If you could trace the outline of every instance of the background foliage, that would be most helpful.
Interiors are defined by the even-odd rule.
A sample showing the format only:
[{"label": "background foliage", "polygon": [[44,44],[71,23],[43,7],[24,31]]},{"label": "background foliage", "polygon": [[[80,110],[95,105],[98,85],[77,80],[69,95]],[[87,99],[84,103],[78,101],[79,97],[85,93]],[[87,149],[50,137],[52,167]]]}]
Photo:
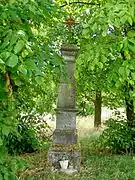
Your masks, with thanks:
[{"label": "background foliage", "polygon": [[[0,169],[0,178],[6,180],[12,177],[11,172],[15,180],[15,174],[17,167],[12,168],[8,162],[7,152],[4,148],[8,147],[9,153],[14,154],[35,150],[39,143],[36,137],[35,130],[26,123],[22,119],[18,121],[20,114],[30,112],[35,109],[42,113],[45,110],[49,112],[56,98],[55,89],[57,89],[57,80],[63,68],[63,61],[57,54],[53,47],[52,43],[53,33],[49,32],[53,26],[57,26],[57,23],[63,19],[64,14],[60,8],[57,5],[53,4],[48,0],[44,1],[38,0],[39,1],[31,0],[5,0],[0,2],[0,78],[0,147],[0,166],[4,167]],[[43,104],[47,104],[46,109],[43,110]],[[51,87],[54,94],[50,91]],[[22,142],[24,146],[22,147]]]},{"label": "background foliage", "polygon": [[100,135],[99,140],[99,141],[101,148],[106,149],[113,152],[114,153],[120,153],[124,154],[129,153],[133,154],[134,153],[135,145],[135,131],[134,127],[130,128],[128,126],[127,120],[120,116],[116,116],[118,117],[111,118],[105,123],[106,127],[102,134]]},{"label": "background foliage", "polygon": [[[34,119],[30,115],[33,111],[41,115],[45,112],[54,113],[57,96],[57,91],[59,82],[60,74],[64,73],[64,64],[63,60],[60,56],[60,46],[65,43],[74,43],[80,47],[77,58],[76,68],[77,92],[77,105],[79,109],[79,114],[86,115],[93,113],[94,104],[97,91],[100,91],[102,95],[102,104],[111,107],[117,107],[122,106],[126,107],[127,113],[127,121],[120,118],[116,120],[112,119],[107,122],[107,127],[101,136],[102,141],[105,146],[118,153],[128,151],[132,151],[134,147],[134,100],[135,94],[134,89],[135,83],[135,65],[134,61],[135,55],[135,17],[134,0],[127,0],[123,1],[119,0],[98,0],[93,2],[89,1],[68,1],[62,0],[53,2],[49,0],[4,0],[0,2],[0,96],[0,177],[6,180],[12,175],[15,180],[15,173],[17,169],[18,160],[13,161],[13,169],[8,160],[9,158],[7,151],[12,154],[19,154],[25,152],[30,152],[36,150],[42,143],[42,139],[39,139],[37,129],[30,122]],[[76,22],[72,29],[68,29],[65,24],[65,20],[70,14]],[[30,120],[26,117],[22,118],[21,114],[27,114]],[[24,146],[21,148],[22,142]]]}]

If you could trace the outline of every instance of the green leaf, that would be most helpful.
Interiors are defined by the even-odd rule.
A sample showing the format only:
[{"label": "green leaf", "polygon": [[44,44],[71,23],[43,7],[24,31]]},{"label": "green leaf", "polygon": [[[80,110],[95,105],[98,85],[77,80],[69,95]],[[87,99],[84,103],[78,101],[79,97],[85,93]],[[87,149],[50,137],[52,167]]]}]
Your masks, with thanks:
[{"label": "green leaf", "polygon": [[41,85],[44,81],[44,78],[41,76],[37,76],[35,79],[37,83],[37,84]]},{"label": "green leaf", "polygon": [[9,180],[8,171],[5,171],[4,174],[4,180]]},{"label": "green leaf", "polygon": [[11,179],[9,180],[18,180],[18,179],[14,172],[9,172],[9,177],[8,175],[9,179],[7,180]]},{"label": "green leaf", "polygon": [[7,65],[13,68],[14,67],[18,64],[18,56],[14,54],[12,54],[9,58],[6,63]]},{"label": "green leaf", "polygon": [[133,73],[131,73],[132,79],[135,80],[135,74]]},{"label": "green leaf", "polygon": [[132,30],[128,32],[127,35],[127,36],[131,37],[135,37],[135,31]]},{"label": "green leaf", "polygon": [[90,32],[89,29],[90,28],[85,28],[82,33],[84,36],[88,36],[89,32]]},{"label": "green leaf", "polygon": [[1,53],[0,56],[3,60],[7,60],[9,57],[11,53],[7,51],[5,51]]},{"label": "green leaf", "polygon": [[18,169],[18,163],[16,159],[13,159],[11,163],[11,168],[13,172],[16,172]]},{"label": "green leaf", "polygon": [[103,69],[103,63],[99,62],[98,65],[100,69]]},{"label": "green leaf", "polygon": [[7,35],[4,39],[4,41],[1,47],[2,49],[6,49],[4,48],[9,45],[11,37],[12,37],[12,30],[10,29],[7,34]]},{"label": "green leaf", "polygon": [[23,83],[18,79],[14,79],[14,81],[15,85],[19,86]]},{"label": "green leaf", "polygon": [[14,49],[15,54],[19,53],[23,48],[25,44],[23,40],[19,40],[15,46]]},{"label": "green leaf", "polygon": [[134,6],[129,6],[129,12],[132,18],[134,18],[134,9],[135,11]]},{"label": "green leaf", "polygon": [[107,34],[107,32],[105,31],[104,32],[103,30],[102,35],[104,38]]},{"label": "green leaf", "polygon": [[120,67],[118,71],[120,75],[124,75],[125,73],[125,68],[124,67]]},{"label": "green leaf", "polygon": [[129,49],[134,53],[135,53],[135,46],[133,46],[129,44],[128,45]]},{"label": "green leaf", "polygon": [[118,89],[121,85],[121,83],[118,79],[117,82],[116,81],[115,85]]},{"label": "green leaf", "polygon": [[16,0],[9,0],[10,4],[14,3]]},{"label": "green leaf", "polygon": [[3,124],[2,127],[2,134],[4,135],[8,135],[10,132],[11,131],[9,126]]},{"label": "green leaf", "polygon": [[130,25],[132,26],[133,22],[132,18],[129,16],[128,15],[127,19]]},{"label": "green leaf", "polygon": [[135,45],[135,39],[134,38],[130,38],[129,40],[128,38],[128,45],[129,43]]},{"label": "green leaf", "polygon": [[29,78],[32,77],[32,71],[31,70],[27,70],[27,75]]},{"label": "green leaf", "polygon": [[92,27],[92,30],[95,31],[97,31],[98,27],[96,21]]},{"label": "green leaf", "polygon": [[3,141],[0,137],[0,146],[4,145],[3,144]]},{"label": "green leaf", "polygon": [[27,74],[27,70],[24,65],[20,65],[18,68],[18,69],[22,74],[26,76]]},{"label": "green leaf", "polygon": [[0,64],[5,64],[3,60],[0,58]]},{"label": "green leaf", "polygon": [[128,46],[128,40],[126,36],[123,41],[123,46],[125,50]]},{"label": "green leaf", "polygon": [[37,67],[34,61],[35,60],[29,60],[25,61],[26,68],[30,70],[37,70]]},{"label": "green leaf", "polygon": [[4,180],[3,176],[4,175],[0,174],[0,180]]},{"label": "green leaf", "polygon": [[10,46],[14,45],[16,42],[18,38],[18,37],[14,32],[13,34],[10,41]]},{"label": "green leaf", "polygon": [[69,6],[70,1],[71,0],[66,0],[66,1]]},{"label": "green leaf", "polygon": [[22,52],[22,57],[25,58],[29,53],[26,49]]},{"label": "green leaf", "polygon": [[0,64],[0,69],[3,70],[1,71],[5,73],[6,72],[5,65],[4,64]]}]

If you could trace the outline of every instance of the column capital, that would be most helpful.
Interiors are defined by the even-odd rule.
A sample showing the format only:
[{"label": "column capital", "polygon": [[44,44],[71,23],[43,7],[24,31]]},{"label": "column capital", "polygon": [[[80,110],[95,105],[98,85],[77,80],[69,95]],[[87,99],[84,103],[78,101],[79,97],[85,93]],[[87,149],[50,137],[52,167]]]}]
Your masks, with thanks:
[{"label": "column capital", "polygon": [[[71,55],[74,59],[77,53],[79,48],[75,45],[71,44],[67,44],[69,45],[63,45],[60,50],[62,55],[62,56],[66,57],[64,56],[69,57],[71,57]],[[70,62],[70,59],[69,60]]]}]

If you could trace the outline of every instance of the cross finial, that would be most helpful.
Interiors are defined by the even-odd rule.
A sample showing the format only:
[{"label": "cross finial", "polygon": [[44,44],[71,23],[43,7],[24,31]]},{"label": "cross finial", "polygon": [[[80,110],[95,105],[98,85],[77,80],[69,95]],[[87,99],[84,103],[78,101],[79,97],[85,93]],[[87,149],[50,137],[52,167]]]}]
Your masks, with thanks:
[{"label": "cross finial", "polygon": [[72,14],[70,14],[68,19],[66,19],[65,23],[68,27],[70,30],[74,24],[76,24],[75,20],[73,19]]}]

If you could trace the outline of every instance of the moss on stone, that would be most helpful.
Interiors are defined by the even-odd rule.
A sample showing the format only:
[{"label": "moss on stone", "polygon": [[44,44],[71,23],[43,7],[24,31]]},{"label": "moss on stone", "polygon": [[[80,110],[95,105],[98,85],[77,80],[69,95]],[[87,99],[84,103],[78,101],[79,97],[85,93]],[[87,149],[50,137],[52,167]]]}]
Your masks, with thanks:
[{"label": "moss on stone", "polygon": [[59,144],[53,144],[52,146],[52,150],[55,151],[81,151],[80,145],[78,144],[67,145]]},{"label": "moss on stone", "polygon": [[67,134],[71,134],[76,135],[77,133],[77,129],[73,130],[58,130],[54,132],[57,132],[63,135]]}]

